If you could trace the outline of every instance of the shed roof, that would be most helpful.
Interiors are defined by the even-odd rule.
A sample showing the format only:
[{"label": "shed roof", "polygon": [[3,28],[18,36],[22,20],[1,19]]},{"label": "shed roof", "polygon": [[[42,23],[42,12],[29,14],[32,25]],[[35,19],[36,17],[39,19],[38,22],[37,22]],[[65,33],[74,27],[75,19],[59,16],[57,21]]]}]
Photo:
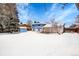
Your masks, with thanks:
[{"label": "shed roof", "polygon": [[45,24],[47,25],[43,26],[44,27],[52,27],[52,24]]}]

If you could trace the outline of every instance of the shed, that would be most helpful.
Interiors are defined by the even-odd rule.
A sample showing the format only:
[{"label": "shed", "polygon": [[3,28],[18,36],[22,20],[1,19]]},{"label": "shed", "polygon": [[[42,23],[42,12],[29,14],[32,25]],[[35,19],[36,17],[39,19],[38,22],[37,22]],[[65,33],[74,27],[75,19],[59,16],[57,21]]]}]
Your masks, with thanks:
[{"label": "shed", "polygon": [[46,33],[63,33],[64,29],[64,26],[63,25],[55,24],[46,24],[43,28],[43,32]]}]

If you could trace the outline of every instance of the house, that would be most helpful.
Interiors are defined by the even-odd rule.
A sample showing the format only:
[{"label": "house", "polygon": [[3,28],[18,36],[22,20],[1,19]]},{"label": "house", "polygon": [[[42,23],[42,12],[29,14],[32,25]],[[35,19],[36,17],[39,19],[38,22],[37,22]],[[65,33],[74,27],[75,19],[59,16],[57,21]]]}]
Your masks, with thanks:
[{"label": "house", "polygon": [[76,23],[74,24],[68,28],[65,28],[65,32],[75,32],[79,33],[79,23]]},{"label": "house", "polygon": [[24,28],[28,31],[31,31],[32,29],[30,25],[26,24],[20,24],[20,28]]},{"label": "house", "polygon": [[32,30],[35,31],[41,32],[43,27],[43,26],[47,25],[43,23],[33,23],[32,26]]}]

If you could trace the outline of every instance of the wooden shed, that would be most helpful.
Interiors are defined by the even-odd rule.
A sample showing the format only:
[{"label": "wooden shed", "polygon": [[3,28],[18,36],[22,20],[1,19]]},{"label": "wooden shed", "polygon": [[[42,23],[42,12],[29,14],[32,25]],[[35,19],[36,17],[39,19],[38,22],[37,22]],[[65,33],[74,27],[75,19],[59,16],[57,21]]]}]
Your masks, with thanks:
[{"label": "wooden shed", "polygon": [[43,32],[46,33],[63,33],[64,31],[64,26],[63,25],[55,24],[46,24],[43,28]]}]

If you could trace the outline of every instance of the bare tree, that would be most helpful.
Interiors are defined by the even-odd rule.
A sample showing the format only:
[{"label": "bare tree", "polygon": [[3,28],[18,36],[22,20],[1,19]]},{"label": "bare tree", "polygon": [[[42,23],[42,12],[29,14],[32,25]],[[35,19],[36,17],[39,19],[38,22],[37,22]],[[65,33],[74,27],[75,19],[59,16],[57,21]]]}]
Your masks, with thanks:
[{"label": "bare tree", "polygon": [[56,18],[54,18],[50,20],[50,23],[54,26],[58,24],[58,22],[54,19]]},{"label": "bare tree", "polygon": [[75,22],[75,23],[79,23],[79,15],[77,15]]},{"label": "bare tree", "polygon": [[53,23],[55,22],[55,18],[53,19],[51,19],[50,22]]},{"label": "bare tree", "polygon": [[32,24],[32,20],[27,20],[27,24],[31,26]]}]

